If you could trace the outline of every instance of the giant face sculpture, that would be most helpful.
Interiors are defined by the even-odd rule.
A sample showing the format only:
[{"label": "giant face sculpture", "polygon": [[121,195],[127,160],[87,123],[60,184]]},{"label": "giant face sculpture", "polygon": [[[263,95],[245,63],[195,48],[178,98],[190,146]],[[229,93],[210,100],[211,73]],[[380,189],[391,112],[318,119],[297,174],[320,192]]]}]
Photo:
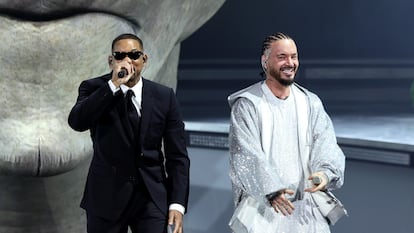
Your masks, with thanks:
[{"label": "giant face sculpture", "polygon": [[0,115],[0,174],[19,174],[33,176],[49,176],[69,171],[91,154],[91,145],[88,133],[80,134],[71,130],[67,125],[68,113],[76,98],[78,85],[82,80],[108,72],[107,59],[112,39],[121,33],[132,32],[141,37],[144,43],[145,51],[151,57],[143,76],[175,88],[180,42],[192,33],[218,10],[225,0],[177,0],[173,1],[155,0],[127,0],[123,1],[101,0],[78,0],[72,1],[56,0],[28,1],[2,0],[0,4],[1,17],[0,26],[0,52],[1,56],[0,67],[1,74],[0,85],[1,92]]}]

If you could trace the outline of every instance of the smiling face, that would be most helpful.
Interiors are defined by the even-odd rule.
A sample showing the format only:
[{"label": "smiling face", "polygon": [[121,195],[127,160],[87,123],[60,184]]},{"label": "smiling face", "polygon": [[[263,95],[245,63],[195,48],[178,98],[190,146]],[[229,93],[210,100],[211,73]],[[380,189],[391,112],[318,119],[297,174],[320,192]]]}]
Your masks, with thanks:
[{"label": "smiling face", "polygon": [[295,75],[298,69],[299,65],[298,55],[297,48],[293,40],[289,39],[283,39],[272,42],[270,46],[263,56],[262,55],[262,60],[264,60],[266,66],[267,74],[268,78],[272,78],[279,82],[282,86],[287,86],[291,85],[294,81]]},{"label": "smiling face", "polygon": [[70,1],[62,0],[20,1],[8,0],[0,2],[0,27],[2,32],[0,36],[1,69],[0,87],[2,91],[0,95],[0,174],[6,173],[33,176],[48,176],[62,173],[72,169],[91,155],[92,151],[89,132],[81,133],[72,131],[67,123],[67,116],[76,99],[78,85],[83,80],[109,72],[108,67],[108,48],[111,48],[111,40],[122,33],[132,33],[138,35],[146,44],[146,50],[151,56],[151,64],[146,64],[144,77],[170,86],[175,87],[180,42],[197,29],[219,9],[225,0],[185,0],[171,1],[155,0],[151,1],[145,0],[110,1],[104,0],[81,0]]}]

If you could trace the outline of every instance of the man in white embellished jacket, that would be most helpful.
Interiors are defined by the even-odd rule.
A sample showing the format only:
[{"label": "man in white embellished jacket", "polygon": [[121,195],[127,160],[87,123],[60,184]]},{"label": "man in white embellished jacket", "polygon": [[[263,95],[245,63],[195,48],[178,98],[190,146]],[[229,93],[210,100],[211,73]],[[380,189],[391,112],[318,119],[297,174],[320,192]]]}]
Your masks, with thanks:
[{"label": "man in white embellished jacket", "polygon": [[[317,96],[294,82],[295,75],[299,65],[297,48],[292,38],[282,33],[277,33],[264,38],[261,60],[265,80],[230,95],[228,99],[231,107],[230,132],[229,136],[230,150],[230,176],[232,183],[236,207],[243,202],[249,202],[249,208],[235,209],[246,213],[235,213],[229,224],[235,232],[281,233],[286,232],[321,233],[330,232],[329,224],[319,211],[311,194],[320,190],[333,190],[341,187],[344,179],[345,157],[338,145],[331,120],[325,111],[321,101]],[[316,178],[320,180],[320,184],[314,184],[310,181]]]}]

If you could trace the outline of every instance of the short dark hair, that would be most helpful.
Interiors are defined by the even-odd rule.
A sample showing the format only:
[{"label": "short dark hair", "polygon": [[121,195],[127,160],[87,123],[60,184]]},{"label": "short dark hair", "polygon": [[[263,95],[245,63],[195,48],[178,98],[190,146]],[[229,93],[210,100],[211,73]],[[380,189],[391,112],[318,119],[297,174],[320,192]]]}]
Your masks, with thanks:
[{"label": "short dark hair", "polygon": [[267,36],[264,40],[262,46],[262,55],[264,55],[267,49],[269,49],[272,42],[285,39],[293,40],[290,36],[286,34],[281,32],[277,32],[277,33]]},{"label": "short dark hair", "polygon": [[111,47],[112,51],[114,49],[114,45],[119,41],[125,39],[132,39],[138,41],[138,42],[143,50],[144,48],[143,43],[141,39],[137,36],[133,34],[129,33],[126,33],[122,34],[118,36],[112,41],[112,45]]}]

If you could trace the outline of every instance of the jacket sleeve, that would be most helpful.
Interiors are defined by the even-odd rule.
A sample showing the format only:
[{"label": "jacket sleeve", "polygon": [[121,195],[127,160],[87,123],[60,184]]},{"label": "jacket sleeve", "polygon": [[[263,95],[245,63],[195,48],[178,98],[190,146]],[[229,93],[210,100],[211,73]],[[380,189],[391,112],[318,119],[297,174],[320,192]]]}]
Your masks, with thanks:
[{"label": "jacket sleeve", "polygon": [[312,173],[320,171],[324,172],[328,176],[329,182],[327,188],[330,189],[336,189],[341,187],[344,181],[345,157],[337,142],[332,122],[325,110],[320,99],[316,97],[315,101],[312,102],[312,115],[311,113],[312,128],[311,159],[311,171]]},{"label": "jacket sleeve", "polygon": [[90,129],[107,109],[109,109],[115,102],[116,98],[120,95],[120,91],[114,95],[107,82],[103,81],[98,82],[97,79],[83,81],[80,85],[78,91],[78,98],[69,115],[68,120],[70,127],[77,131],[84,131]]},{"label": "jacket sleeve", "polygon": [[230,158],[230,178],[234,186],[258,200],[267,202],[266,195],[276,192],[285,188],[270,165],[262,148],[260,127],[259,126],[259,115],[252,102],[245,98],[239,98],[232,106],[230,122],[229,138]]},{"label": "jacket sleeve", "polygon": [[169,96],[169,109],[166,118],[166,126],[163,138],[164,138],[164,151],[166,160],[165,165],[166,171],[168,175],[168,183],[169,193],[168,191],[169,199],[169,204],[176,203],[180,204],[187,209],[189,190],[189,171],[190,161],[187,153],[185,135],[184,125],[177,101],[174,93],[172,89],[170,89]]}]

